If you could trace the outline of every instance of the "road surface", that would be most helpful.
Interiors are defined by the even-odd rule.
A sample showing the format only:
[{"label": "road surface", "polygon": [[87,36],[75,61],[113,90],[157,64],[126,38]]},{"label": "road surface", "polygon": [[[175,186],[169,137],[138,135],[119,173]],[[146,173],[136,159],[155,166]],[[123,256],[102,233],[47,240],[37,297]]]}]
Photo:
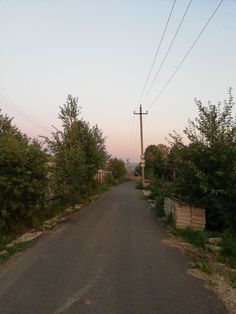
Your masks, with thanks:
[{"label": "road surface", "polygon": [[222,314],[227,312],[224,306],[212,291],[204,287],[204,282],[187,274],[190,264],[183,256],[179,250],[165,245],[162,240],[168,238],[165,228],[161,226],[143,196],[141,191],[136,190],[133,183],[125,183],[113,188],[96,201],[85,207],[78,213],[72,215],[68,220],[42,235],[33,247],[19,254],[14,255],[9,262],[0,268],[0,314],[50,314],[69,313],[80,314],[84,313],[119,314],[186,314]]}]

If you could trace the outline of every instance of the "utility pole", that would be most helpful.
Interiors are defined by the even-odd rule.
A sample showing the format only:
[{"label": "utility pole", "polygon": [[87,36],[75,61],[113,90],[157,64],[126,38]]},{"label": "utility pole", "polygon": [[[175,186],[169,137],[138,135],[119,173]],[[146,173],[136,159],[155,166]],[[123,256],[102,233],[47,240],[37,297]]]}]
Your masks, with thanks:
[{"label": "utility pole", "polygon": [[144,171],[145,163],[144,157],[143,144],[143,128],[142,117],[144,114],[148,114],[148,111],[144,112],[142,112],[142,105],[140,105],[139,110],[139,111],[137,114],[134,110],[134,114],[135,114],[140,116],[140,131],[141,147],[141,161],[142,177],[142,184],[144,187],[145,183],[145,175]]}]

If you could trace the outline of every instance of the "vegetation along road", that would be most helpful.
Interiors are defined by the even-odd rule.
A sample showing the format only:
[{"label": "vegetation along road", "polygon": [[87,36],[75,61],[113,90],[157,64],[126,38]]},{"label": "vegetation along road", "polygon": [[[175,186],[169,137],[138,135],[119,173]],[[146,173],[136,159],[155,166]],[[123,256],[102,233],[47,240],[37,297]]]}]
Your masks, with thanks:
[{"label": "vegetation along road", "polygon": [[227,313],[226,309],[211,290],[205,288],[203,281],[188,275],[187,271],[191,266],[179,251],[166,245],[163,240],[169,237],[150,209],[148,203],[143,197],[141,191],[135,189],[134,184],[129,182],[114,187],[100,198],[84,208],[78,213],[74,214],[65,222],[60,224],[40,237],[34,246],[19,254],[12,257],[10,261],[0,267],[0,313],[34,314],[85,313],[122,313],[126,314],[179,313],[203,314],[216,313]]}]

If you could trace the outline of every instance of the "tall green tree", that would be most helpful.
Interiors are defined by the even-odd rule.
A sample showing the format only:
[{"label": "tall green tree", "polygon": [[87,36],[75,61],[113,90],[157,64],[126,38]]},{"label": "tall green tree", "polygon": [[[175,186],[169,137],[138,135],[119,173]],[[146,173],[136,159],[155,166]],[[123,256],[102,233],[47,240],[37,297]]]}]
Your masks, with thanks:
[{"label": "tall green tree", "polygon": [[109,161],[108,166],[108,170],[111,171],[114,178],[115,179],[120,179],[124,177],[127,173],[127,169],[125,165],[125,162],[121,159],[115,158],[111,158]]},{"label": "tall green tree", "polygon": [[62,130],[57,129],[53,132],[51,140],[47,140],[51,152],[55,157],[55,171],[56,193],[61,196],[64,201],[68,201],[73,203],[85,196],[90,192],[94,182],[93,177],[96,173],[98,169],[104,165],[108,157],[105,145],[105,139],[102,134],[102,131],[96,126],[91,128],[89,123],[80,118],[80,111],[81,109],[78,104],[78,98],[68,95],[66,102],[60,109],[59,118],[62,123]]},{"label": "tall green tree", "polygon": [[144,153],[145,161],[145,174],[148,179],[155,179],[153,180],[163,179],[167,178],[168,173],[167,172],[167,164],[168,148],[166,145],[162,144],[157,144],[159,145],[149,145],[145,150],[145,155]]},{"label": "tall green tree", "polygon": [[172,135],[172,142],[175,148],[178,147],[176,157],[178,172],[176,183],[176,193],[183,199],[190,203],[205,207],[207,215],[207,221],[209,226],[216,229],[222,229],[229,227],[236,228],[236,150],[236,121],[232,111],[234,103],[230,88],[228,100],[221,104],[220,101],[217,105],[209,103],[205,107],[200,100],[195,100],[199,113],[197,118],[193,121],[189,121],[184,131],[189,141],[189,145],[185,145],[178,135]]}]

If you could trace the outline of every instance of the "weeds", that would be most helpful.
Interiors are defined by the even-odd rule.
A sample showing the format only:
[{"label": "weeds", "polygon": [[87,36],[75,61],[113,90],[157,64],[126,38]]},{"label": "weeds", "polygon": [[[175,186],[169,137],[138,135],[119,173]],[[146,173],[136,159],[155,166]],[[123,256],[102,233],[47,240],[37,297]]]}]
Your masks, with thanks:
[{"label": "weeds", "polygon": [[144,188],[144,187],[141,181],[138,181],[136,184],[136,189],[143,190]]},{"label": "weeds", "polygon": [[222,249],[220,253],[220,256],[221,260],[226,262],[230,264],[231,266],[236,267],[236,236],[231,233],[228,231],[227,231],[222,234],[223,241],[222,242]]},{"label": "weeds", "polygon": [[210,274],[211,274],[213,273],[213,269],[211,265],[204,259],[200,256],[196,259],[196,260],[194,264],[196,265],[194,266],[203,272]]},{"label": "weeds", "polygon": [[232,272],[230,275],[230,279],[232,288],[236,289],[236,272]]},{"label": "weeds", "polygon": [[166,220],[166,224],[172,226],[173,226],[173,222],[174,223],[172,214],[169,214]]},{"label": "weeds", "polygon": [[188,242],[196,246],[200,247],[204,247],[206,242],[207,242],[208,236],[208,232],[206,231],[197,231],[187,228],[189,229],[179,229],[173,228],[172,231],[173,234],[177,236],[182,238]]},{"label": "weeds", "polygon": [[158,218],[159,217],[161,218],[165,216],[165,214],[164,210],[163,205],[156,203],[154,210]]},{"label": "weeds", "polygon": [[6,245],[11,242],[15,239],[15,237],[11,235],[6,235],[4,236],[0,236],[0,251],[5,250]]},{"label": "weeds", "polygon": [[5,246],[4,249],[5,254],[1,255],[0,256],[0,263],[2,263],[6,261],[11,255],[17,252],[20,252],[32,246],[35,241],[33,240],[28,241],[19,243],[16,243],[9,247],[10,246]]}]

